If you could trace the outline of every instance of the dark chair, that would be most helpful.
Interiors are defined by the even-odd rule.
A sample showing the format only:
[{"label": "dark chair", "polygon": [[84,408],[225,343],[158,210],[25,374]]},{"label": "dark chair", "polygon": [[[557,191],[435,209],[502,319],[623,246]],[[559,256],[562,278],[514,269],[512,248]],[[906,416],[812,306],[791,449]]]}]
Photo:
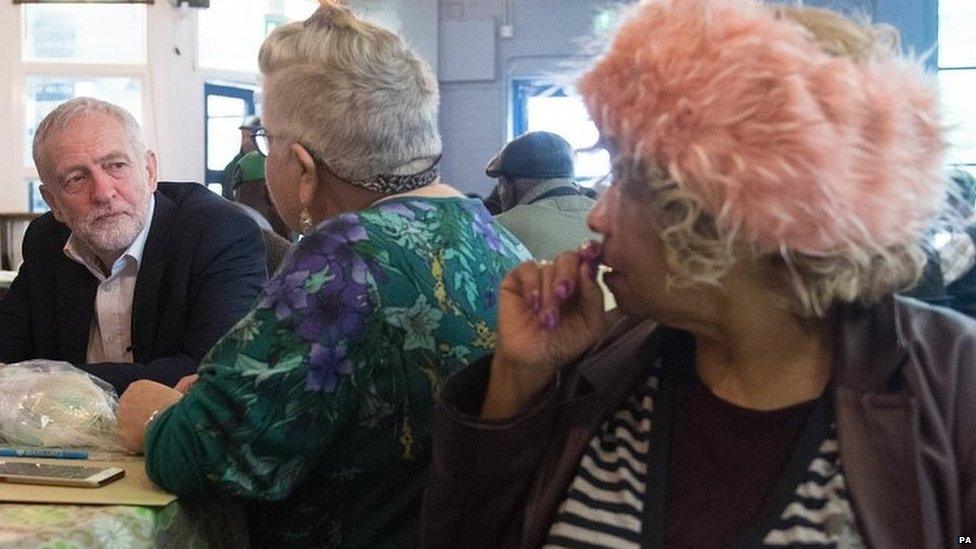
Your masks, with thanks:
[{"label": "dark chair", "polygon": [[269,277],[274,275],[277,271],[282,261],[292,246],[293,243],[272,231],[262,229],[267,257],[267,266]]}]

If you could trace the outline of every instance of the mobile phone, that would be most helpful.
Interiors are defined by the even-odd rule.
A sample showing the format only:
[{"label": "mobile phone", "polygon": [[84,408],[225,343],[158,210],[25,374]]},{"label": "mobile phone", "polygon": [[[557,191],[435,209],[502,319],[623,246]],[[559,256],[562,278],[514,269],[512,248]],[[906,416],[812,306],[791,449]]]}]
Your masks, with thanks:
[{"label": "mobile phone", "polygon": [[81,487],[98,487],[123,477],[125,473],[124,469],[116,467],[80,466],[18,461],[0,461],[0,480],[12,483],[35,484]]}]

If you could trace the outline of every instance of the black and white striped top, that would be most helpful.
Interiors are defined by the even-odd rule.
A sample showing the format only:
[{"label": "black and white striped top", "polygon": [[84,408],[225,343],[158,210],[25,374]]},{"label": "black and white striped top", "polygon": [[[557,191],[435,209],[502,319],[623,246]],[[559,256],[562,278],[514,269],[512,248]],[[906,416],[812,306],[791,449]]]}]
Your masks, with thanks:
[{"label": "black and white striped top", "polygon": [[[660,383],[656,367],[645,383],[634,392],[591,440],[579,463],[578,470],[557,513],[545,544],[547,548],[609,547],[614,548],[637,548],[641,547],[642,521],[646,491],[654,396]],[[788,504],[762,540],[764,546],[864,548],[857,529],[842,470],[835,429],[831,424],[828,436],[821,443]]]}]

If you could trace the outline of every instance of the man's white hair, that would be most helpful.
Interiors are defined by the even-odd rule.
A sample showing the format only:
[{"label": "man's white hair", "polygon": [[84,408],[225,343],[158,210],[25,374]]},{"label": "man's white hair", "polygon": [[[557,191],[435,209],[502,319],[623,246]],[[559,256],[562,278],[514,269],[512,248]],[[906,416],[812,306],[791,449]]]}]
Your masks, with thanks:
[{"label": "man's white hair", "polygon": [[439,99],[437,81],[430,68],[393,33],[357,18],[348,8],[326,1],[308,20],[279,27],[265,41],[260,50],[259,64],[263,77],[264,99],[262,118],[276,132],[285,134],[307,147],[337,175],[352,182],[363,181],[377,175],[407,175],[423,170],[441,153],[441,141],[437,125],[437,115]]},{"label": "man's white hair", "polygon": [[45,142],[53,131],[62,130],[76,118],[96,114],[107,115],[117,120],[122,126],[127,138],[128,144],[134,155],[133,162],[138,166],[143,166],[145,162],[144,154],[147,150],[144,137],[138,123],[135,119],[127,110],[110,103],[90,97],[79,97],[62,103],[43,119],[37,128],[33,139],[32,154],[41,181],[46,184],[50,184],[52,175],[46,157]]}]

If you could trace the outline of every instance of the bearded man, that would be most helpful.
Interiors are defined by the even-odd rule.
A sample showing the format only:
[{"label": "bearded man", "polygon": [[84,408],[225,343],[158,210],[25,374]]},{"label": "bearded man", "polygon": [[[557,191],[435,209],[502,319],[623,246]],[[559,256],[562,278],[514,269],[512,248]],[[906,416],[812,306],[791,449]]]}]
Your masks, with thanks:
[{"label": "bearded man", "polygon": [[41,122],[33,139],[33,155],[42,184],[40,190],[51,211],[29,224],[23,243],[24,262],[8,293],[0,301],[0,364],[40,358],[66,361],[112,384],[120,394],[132,380],[150,379],[171,385],[196,370],[198,362],[220,336],[248,312],[266,281],[265,252],[259,228],[244,214],[200,184],[157,182],[156,154],[147,149],[139,125],[125,109],[91,98],[78,98],[60,105]]}]

